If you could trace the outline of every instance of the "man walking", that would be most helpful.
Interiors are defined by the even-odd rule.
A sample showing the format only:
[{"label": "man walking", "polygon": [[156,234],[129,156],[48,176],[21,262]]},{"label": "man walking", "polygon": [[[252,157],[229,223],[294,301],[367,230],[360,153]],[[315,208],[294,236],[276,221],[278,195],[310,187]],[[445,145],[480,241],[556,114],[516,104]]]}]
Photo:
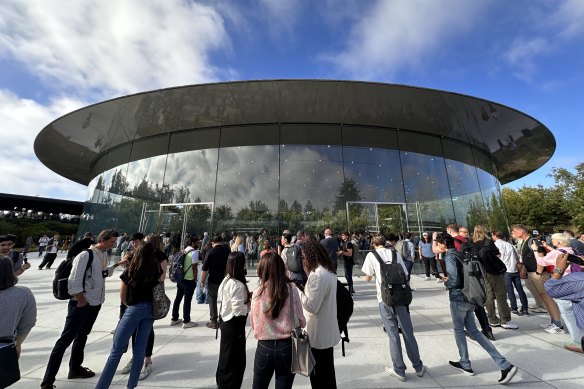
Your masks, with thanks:
[{"label": "man walking", "polygon": [[[390,307],[383,302],[381,288],[382,277],[381,276],[381,265],[373,252],[367,254],[362,269],[365,274],[365,280],[369,282],[375,277],[375,281],[378,303],[381,317],[389,339],[390,354],[393,366],[386,366],[385,371],[400,381],[406,381],[405,371],[406,367],[403,358],[399,329],[401,329],[408,357],[412,363],[417,376],[422,377],[425,372],[425,368],[420,358],[418,346],[413,330],[410,314],[407,306],[400,306]],[[385,249],[385,237],[377,233],[371,241],[375,251],[384,263],[399,263],[403,268],[407,276],[407,269],[400,256],[394,249]]]},{"label": "man walking", "polygon": [[[107,251],[115,246],[119,234],[114,230],[102,230],[97,239],[98,243],[90,247],[91,254],[87,251],[83,251],[75,257],[68,283],[68,292],[72,297],[68,305],[68,312],[62,334],[55,344],[50,356],[41,386],[42,389],[52,389],[66,349],[73,343],[69,364],[68,379],[85,378],[93,377],[95,373],[87,367],[83,367],[84,350],[88,335],[91,331],[105,298],[105,278],[112,275],[117,263],[108,267],[108,256]],[[90,278],[92,282],[83,282]],[[91,257],[91,263],[88,264]]]},{"label": "man walking", "polygon": [[53,238],[48,241],[46,248],[46,252],[41,263],[38,268],[39,270],[43,270],[44,266],[48,269],[50,269],[55,259],[56,259],[59,247],[58,246],[60,236],[57,233]]},{"label": "man walking", "polygon": [[207,290],[209,303],[210,321],[206,323],[206,328],[217,329],[218,327],[218,313],[217,309],[218,289],[224,277],[227,261],[230,251],[229,247],[223,245],[223,238],[220,236],[215,236],[211,241],[212,247],[208,252],[202,267],[202,270],[200,280],[200,288],[203,289],[207,280]]}]

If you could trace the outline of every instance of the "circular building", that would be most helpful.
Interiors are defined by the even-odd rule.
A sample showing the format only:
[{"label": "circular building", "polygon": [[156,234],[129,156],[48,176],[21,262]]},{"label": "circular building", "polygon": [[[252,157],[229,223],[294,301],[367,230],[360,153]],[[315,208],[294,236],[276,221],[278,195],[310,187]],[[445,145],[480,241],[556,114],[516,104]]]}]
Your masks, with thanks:
[{"label": "circular building", "polygon": [[98,103],[67,114],[46,126],[35,139],[35,154],[50,170],[90,188],[79,230],[96,232],[105,227],[114,227],[121,231],[211,233],[226,231],[257,232],[265,227],[271,234],[286,230],[320,231],[329,226],[334,232],[409,231],[416,232],[438,229],[449,223],[472,226],[478,223],[506,231],[507,223],[501,200],[500,185],[527,175],[542,166],[555,151],[555,140],[550,130],[532,117],[504,105],[456,93],[400,85],[328,80],[263,80],[194,85],[140,93]]}]

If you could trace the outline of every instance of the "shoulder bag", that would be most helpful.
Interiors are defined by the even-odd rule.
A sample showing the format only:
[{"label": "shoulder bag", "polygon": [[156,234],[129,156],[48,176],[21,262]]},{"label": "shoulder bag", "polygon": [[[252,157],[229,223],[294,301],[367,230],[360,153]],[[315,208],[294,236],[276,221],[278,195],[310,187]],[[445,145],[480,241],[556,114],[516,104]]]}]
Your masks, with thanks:
[{"label": "shoulder bag", "polygon": [[292,323],[293,331],[291,332],[292,344],[292,365],[291,369],[292,373],[297,373],[302,375],[308,377],[314,369],[315,361],[314,357],[312,353],[308,333],[300,327],[298,318],[296,316],[294,310],[294,291],[289,284],[290,310],[290,316]]},{"label": "shoulder bag", "polygon": [[160,282],[153,288],[152,293],[152,297],[153,316],[155,320],[162,319],[166,317],[170,309],[170,299],[166,296],[165,292],[164,283]]}]

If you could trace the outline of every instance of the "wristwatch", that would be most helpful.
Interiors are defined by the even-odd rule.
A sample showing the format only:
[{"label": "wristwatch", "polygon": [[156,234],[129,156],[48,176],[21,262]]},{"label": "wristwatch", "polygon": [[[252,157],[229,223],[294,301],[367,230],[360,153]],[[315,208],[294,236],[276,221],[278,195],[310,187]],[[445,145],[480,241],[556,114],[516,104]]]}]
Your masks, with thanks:
[{"label": "wristwatch", "polygon": [[564,272],[565,271],[557,267],[554,267],[553,273],[554,272],[556,274],[563,274]]}]

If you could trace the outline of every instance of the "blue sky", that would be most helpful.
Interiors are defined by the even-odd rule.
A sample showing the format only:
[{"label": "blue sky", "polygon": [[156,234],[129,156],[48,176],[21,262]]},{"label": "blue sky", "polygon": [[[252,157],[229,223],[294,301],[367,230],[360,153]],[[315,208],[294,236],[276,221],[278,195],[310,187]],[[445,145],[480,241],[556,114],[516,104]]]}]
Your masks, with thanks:
[{"label": "blue sky", "polygon": [[4,147],[0,169],[0,192],[76,200],[86,200],[87,189],[56,175],[38,161],[33,150],[34,138],[43,127],[58,117],[80,107],[106,99],[152,89],[205,82],[257,79],[290,78],[344,79],[394,83],[441,89],[480,97],[513,107],[538,119],[554,133],[557,143],[556,154],[541,169],[507,186],[514,187],[554,184],[547,175],[552,167],[572,168],[584,160],[581,156],[584,101],[584,0],[472,0],[320,0],[234,0],[212,1],[164,0],[75,1],[57,0],[3,0],[0,7],[0,134]]}]

